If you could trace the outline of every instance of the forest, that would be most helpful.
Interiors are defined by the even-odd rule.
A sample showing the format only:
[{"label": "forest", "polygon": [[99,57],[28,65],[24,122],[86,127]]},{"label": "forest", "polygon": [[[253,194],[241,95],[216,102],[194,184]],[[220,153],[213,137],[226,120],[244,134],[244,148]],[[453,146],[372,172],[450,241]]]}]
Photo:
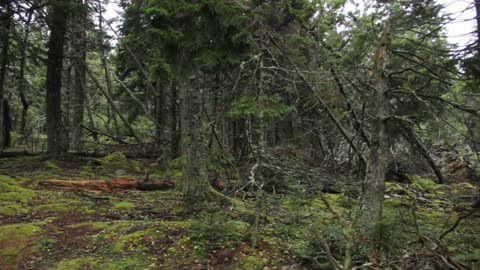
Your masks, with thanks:
[{"label": "forest", "polygon": [[[0,0],[0,270],[30,269],[34,270],[199,269],[240,270],[401,269],[480,270],[480,0],[158,0]],[[466,35],[447,31],[466,13],[471,27]],[[465,6],[461,12],[450,12],[460,1]],[[466,42],[454,43],[449,37],[456,34]]]}]

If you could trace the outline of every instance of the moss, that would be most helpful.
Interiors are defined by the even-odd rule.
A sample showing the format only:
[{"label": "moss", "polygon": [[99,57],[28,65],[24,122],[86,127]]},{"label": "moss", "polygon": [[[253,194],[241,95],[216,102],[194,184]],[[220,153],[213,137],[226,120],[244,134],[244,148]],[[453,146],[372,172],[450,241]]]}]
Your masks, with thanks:
[{"label": "moss", "polygon": [[438,183],[437,185],[433,180],[427,178],[423,178],[419,176],[415,176],[413,179],[412,187],[415,189],[426,192],[430,192],[434,191],[434,189],[438,187]]},{"label": "moss", "polygon": [[384,201],[384,206],[387,207],[399,207],[403,206],[404,203],[403,203],[401,199],[388,199]]},{"label": "moss", "polygon": [[45,161],[44,164],[45,168],[52,170],[61,170],[61,168],[56,165],[55,161],[53,161],[47,160],[49,161]]},{"label": "moss", "polygon": [[40,227],[33,224],[14,224],[10,225],[0,226],[0,243],[3,243],[0,246],[0,266],[4,265],[7,269],[15,267],[21,260],[22,255],[26,254],[28,249],[35,240],[37,235],[42,231]]},{"label": "moss", "polygon": [[102,166],[103,167],[109,169],[117,170],[119,169],[123,169],[128,171],[134,169],[134,166],[132,166],[132,162],[128,160],[126,156],[123,153],[119,152],[115,152],[103,158],[98,160]]},{"label": "moss", "polygon": [[62,203],[58,203],[44,204],[36,206],[34,209],[37,210],[44,212],[65,212],[70,211],[74,209],[73,205],[70,203],[64,202],[60,202]]},{"label": "moss", "polygon": [[26,212],[26,210],[23,206],[23,204],[28,202],[37,195],[36,194],[35,191],[21,187],[15,180],[7,176],[1,175],[0,178],[0,215],[10,216]]},{"label": "moss", "polygon": [[114,203],[113,208],[119,210],[129,210],[134,208],[136,206],[132,203],[127,201],[122,201],[120,202]]},{"label": "moss", "polygon": [[9,216],[13,216],[19,214],[25,213],[28,211],[24,207],[19,204],[11,203],[1,203],[0,206],[0,215]]},{"label": "moss", "polygon": [[122,270],[145,269],[155,269],[153,268],[155,265],[153,259],[141,254],[138,254],[134,256],[124,256],[116,258],[109,258],[98,264],[95,269],[104,270]]},{"label": "moss", "polygon": [[174,206],[169,212],[169,214],[175,215],[180,214],[187,212],[188,209],[182,204],[181,204]]},{"label": "moss", "polygon": [[264,262],[262,257],[258,256],[244,256],[239,259],[239,260],[237,264],[235,265],[234,269],[242,270],[244,269],[255,270],[259,270],[263,269],[264,265]]},{"label": "moss", "polygon": [[81,258],[69,259],[61,261],[58,264],[51,268],[48,269],[50,270],[73,270],[90,269],[96,265],[98,261],[96,260],[92,257],[83,257]]},{"label": "moss", "polygon": [[385,184],[385,192],[388,193],[393,193],[397,194],[402,193],[405,191],[405,188],[401,185],[397,183],[387,182]]},{"label": "moss", "polygon": [[474,192],[477,188],[470,183],[466,182],[461,182],[463,183],[458,183],[453,185],[452,188],[453,192],[457,194],[469,193]]},{"label": "moss", "polygon": [[149,249],[154,247],[156,242],[166,238],[166,235],[158,228],[152,228],[144,230],[140,230],[130,234],[120,236],[112,248],[112,251],[117,252],[121,252],[134,250],[136,252]]},{"label": "moss", "polygon": [[74,228],[85,227],[85,226],[90,227],[91,230],[100,230],[104,229],[108,227],[113,223],[111,222],[83,222],[81,223],[80,223],[68,225],[66,227],[70,228]]}]

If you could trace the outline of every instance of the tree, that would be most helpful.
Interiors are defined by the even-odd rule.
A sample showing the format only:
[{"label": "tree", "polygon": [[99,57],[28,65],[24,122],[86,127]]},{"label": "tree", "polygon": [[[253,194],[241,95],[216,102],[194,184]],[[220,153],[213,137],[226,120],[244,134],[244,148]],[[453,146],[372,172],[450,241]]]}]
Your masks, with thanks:
[{"label": "tree", "polygon": [[9,61],[10,33],[12,22],[13,13],[12,9],[12,5],[11,1],[7,1],[1,4],[5,7],[4,14],[1,14],[1,20],[4,26],[2,30],[1,36],[2,46],[1,50],[0,77],[0,149],[4,150],[3,149],[9,146],[11,142],[10,133],[10,121],[8,100],[4,96],[7,72]]},{"label": "tree", "polygon": [[48,154],[55,158],[61,158],[68,152],[68,145],[65,134],[65,130],[62,119],[61,97],[62,77],[65,37],[70,7],[70,0],[58,0],[53,2],[49,15],[51,19],[50,26],[50,36],[48,46],[47,75],[46,80],[46,107],[47,129],[48,142],[47,149]]},{"label": "tree", "polygon": [[86,56],[87,52],[86,41],[86,35],[88,15],[86,3],[81,0],[74,4],[78,7],[73,15],[72,27],[73,43],[73,62],[72,64],[73,68],[74,82],[73,117],[72,148],[78,151],[83,150],[83,128],[82,128],[84,117],[84,113],[86,89]]},{"label": "tree", "polygon": [[388,120],[389,112],[386,94],[389,88],[386,78],[387,74],[385,69],[392,40],[389,23],[388,21],[384,27],[382,36],[374,56],[372,78],[374,80],[372,105],[374,117],[372,125],[372,138],[370,148],[368,172],[365,180],[363,201],[361,203],[361,215],[359,219],[359,223],[363,230],[363,234],[373,243],[372,247],[377,247],[380,242],[380,227],[382,223],[382,210],[384,197],[385,181],[385,176],[387,171],[388,159],[388,138],[386,121]]}]

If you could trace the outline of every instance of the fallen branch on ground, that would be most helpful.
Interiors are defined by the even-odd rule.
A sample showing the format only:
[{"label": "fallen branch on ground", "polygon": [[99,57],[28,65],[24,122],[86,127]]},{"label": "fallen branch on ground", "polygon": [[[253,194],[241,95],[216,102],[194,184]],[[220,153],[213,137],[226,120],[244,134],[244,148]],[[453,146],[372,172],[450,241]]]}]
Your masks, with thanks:
[{"label": "fallen branch on ground", "polygon": [[135,189],[144,191],[161,190],[171,189],[175,187],[175,183],[170,180],[151,180],[147,181],[136,179],[114,179],[109,181],[91,180],[47,180],[41,181],[40,184],[46,186],[50,186],[78,190],[108,191],[117,190],[122,190]]}]

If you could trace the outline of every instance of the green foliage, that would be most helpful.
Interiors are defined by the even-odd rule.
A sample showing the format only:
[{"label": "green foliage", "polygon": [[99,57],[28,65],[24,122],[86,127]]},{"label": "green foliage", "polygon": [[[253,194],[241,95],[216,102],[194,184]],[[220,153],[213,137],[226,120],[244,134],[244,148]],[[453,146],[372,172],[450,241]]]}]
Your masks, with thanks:
[{"label": "green foliage", "polygon": [[267,119],[273,119],[278,118],[294,110],[293,106],[284,105],[280,96],[274,95],[269,96],[259,96],[255,97],[247,96],[242,96],[239,100],[235,102],[231,105],[231,109],[228,111],[227,115],[233,118],[263,117]]}]

